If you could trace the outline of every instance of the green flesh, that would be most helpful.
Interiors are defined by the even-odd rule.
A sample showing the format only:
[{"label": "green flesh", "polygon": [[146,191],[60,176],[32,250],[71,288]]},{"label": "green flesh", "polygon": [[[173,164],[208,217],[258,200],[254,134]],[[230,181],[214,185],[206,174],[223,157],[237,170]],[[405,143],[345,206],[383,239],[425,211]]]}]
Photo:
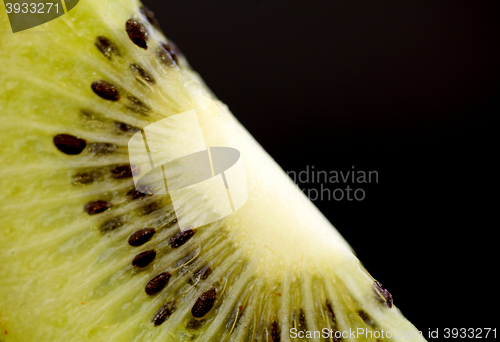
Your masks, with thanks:
[{"label": "green flesh", "polygon": [[[282,207],[250,202],[230,217],[196,229],[194,236],[177,249],[168,242],[179,230],[170,198],[161,194],[133,199],[134,182],[131,177],[117,177],[116,168],[130,165],[126,144],[136,131],[166,117],[195,108],[199,112],[202,127],[219,135],[218,126],[203,123],[204,117],[228,116],[228,127],[242,129],[223,105],[211,93],[181,54],[174,60],[159,58],[160,42],[171,43],[139,11],[140,3],[128,0],[106,1],[83,1],[69,13],[44,25],[16,34],[2,33],[0,88],[0,111],[3,120],[0,129],[0,206],[1,210],[0,269],[0,322],[5,331],[0,330],[0,341],[292,341],[290,329],[320,331],[324,328],[346,331],[362,328],[371,331],[417,331],[395,307],[390,308],[373,286],[374,279],[362,268],[343,240],[310,203],[294,192],[290,202]],[[269,170],[270,179],[286,177],[245,131],[241,131],[242,151],[248,146],[246,169],[249,180],[258,179],[258,172],[252,173],[251,164]],[[54,137],[59,134],[70,134],[85,140],[88,146],[78,155],[68,155],[55,148]],[[149,32],[146,50],[133,43],[125,31],[125,24],[131,17],[143,23]],[[121,96],[119,101],[105,100],[92,91],[91,83],[102,79],[117,86]],[[204,317],[194,318],[192,310],[199,297],[214,290],[217,296],[213,307]],[[132,247],[127,242],[132,233],[146,227],[153,227],[157,231],[150,241],[139,247]],[[163,272],[169,272],[172,276],[164,289],[156,294],[146,294],[145,287],[149,281]],[[154,249],[157,253],[154,262],[142,269],[130,264],[137,254]],[[97,199],[113,204],[108,210],[90,216],[84,209],[86,204]],[[343,338],[342,341],[423,341],[422,337],[394,338]],[[162,324],[155,326],[151,320],[167,302],[172,313]],[[287,235],[304,234],[301,251],[287,243],[279,244]],[[96,45],[97,37],[105,37],[117,47],[106,55]],[[279,216],[282,211],[292,213],[289,220],[309,222],[311,233]],[[326,248],[318,246],[321,235],[314,230],[319,226],[326,231]],[[0,16],[0,28],[4,33],[10,30],[4,11]],[[323,338],[302,338],[306,341],[336,341]],[[286,179],[282,187],[287,191],[291,187]],[[146,71],[149,77],[145,77],[137,65]]]}]

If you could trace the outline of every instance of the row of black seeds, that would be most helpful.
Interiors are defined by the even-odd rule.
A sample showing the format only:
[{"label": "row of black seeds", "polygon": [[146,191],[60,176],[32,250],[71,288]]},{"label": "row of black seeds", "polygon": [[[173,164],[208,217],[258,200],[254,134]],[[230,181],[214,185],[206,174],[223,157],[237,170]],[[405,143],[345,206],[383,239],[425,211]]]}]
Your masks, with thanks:
[{"label": "row of black seeds", "polygon": [[[95,180],[99,180],[103,178],[104,168],[99,169],[85,170],[74,174],[73,179],[73,184],[92,184]],[[124,179],[131,178],[133,173],[132,174],[132,169],[130,165],[126,164],[127,165],[120,165],[112,167],[109,171],[110,175],[113,179]]]},{"label": "row of black seeds", "polygon": [[[83,139],[67,134],[57,134],[53,140],[55,146],[62,152],[69,155],[79,155],[87,146],[87,142]],[[133,43],[146,50],[148,33],[146,27],[135,19],[131,19],[126,22],[126,32]],[[121,99],[120,93],[116,86],[104,80],[92,82],[91,88],[95,94],[106,100],[115,102]],[[194,317],[204,317],[212,308],[216,299],[216,289],[211,289],[200,296],[191,311]],[[171,274],[167,272],[163,272],[149,281],[145,288],[147,295],[153,295],[158,293],[168,284]],[[111,40],[103,36],[98,36],[94,45],[109,59],[120,54],[118,48]],[[159,57],[164,64],[169,64],[172,60],[177,63],[180,52],[175,45],[162,42],[160,46]],[[144,228],[131,235],[128,241],[131,246],[140,246],[149,241],[156,232],[154,228]],[[111,208],[112,204],[101,199],[87,203],[84,207],[84,211],[90,215],[99,214]],[[169,302],[159,309],[151,321],[156,325],[161,325],[175,310],[175,302]],[[133,266],[142,268],[147,266],[155,259],[157,254],[155,250],[148,250],[135,256],[132,262]],[[194,230],[190,229],[176,233],[169,241],[171,248],[177,248],[185,244],[194,234]],[[117,146],[106,143],[93,143],[88,145],[90,152],[104,154],[116,152]],[[122,165],[111,169],[112,178],[119,179],[132,177],[132,169],[130,165]],[[137,64],[131,64],[130,68],[136,77],[150,84],[155,84],[154,78]],[[111,231],[123,225],[123,218],[116,217],[103,224],[100,229],[103,232]],[[73,176],[76,184],[91,184],[94,180],[92,173],[83,173]],[[135,109],[144,112],[149,111],[140,100],[130,94],[127,98]],[[121,132],[137,132],[139,129],[124,123],[114,123]],[[204,267],[196,272],[194,277],[200,279],[206,279],[211,272],[211,267]],[[142,11],[150,22],[160,30],[159,24],[154,17],[153,13],[144,7]],[[147,194],[134,189],[126,193],[134,199],[141,198]],[[144,210],[146,214],[156,209],[158,204],[154,203]]]},{"label": "row of black seeds", "polygon": [[[126,30],[132,42],[143,49],[147,49],[147,39],[148,33],[144,25],[131,18],[126,24]],[[216,290],[212,288],[201,295],[194,305],[191,311],[193,317],[200,318],[206,315],[212,308],[216,300]],[[102,98],[111,101],[117,101],[121,98],[115,86],[105,81],[97,81],[92,84],[93,91]],[[58,143],[65,149],[67,154],[79,154],[86,146],[86,141],[67,135],[58,137]],[[146,286],[145,290],[148,295],[158,294],[167,284],[172,274],[164,272],[150,280]],[[133,233],[129,239],[130,246],[139,246],[149,241],[155,233],[154,228],[146,228]],[[178,51],[174,44],[161,43],[159,57],[165,64],[172,60],[178,63],[177,57]],[[175,310],[174,302],[169,302],[161,307],[153,317],[152,322],[156,325],[162,324]],[[103,54],[109,58],[114,55],[119,55],[118,51],[112,42],[104,37],[98,37],[96,45]],[[138,254],[131,263],[137,267],[144,267],[150,264],[156,257],[156,250],[150,250]],[[175,234],[168,243],[174,248],[180,247],[188,241],[194,234],[193,229]],[[108,209],[110,205],[103,201],[95,201],[86,205],[86,209],[89,214],[95,214]],[[143,68],[136,64],[130,66],[135,75],[150,84],[155,84],[154,80]],[[113,169],[112,174],[117,178],[127,178],[131,176],[130,166],[124,166]],[[300,330],[306,329],[306,325],[304,312],[300,308],[294,319]],[[280,330],[277,322],[273,321],[270,328],[271,334],[271,341],[280,341]],[[383,296],[388,306],[392,307],[392,298],[385,289],[376,282],[376,288]],[[145,15],[159,30],[159,25],[152,15],[151,11],[142,9]],[[211,272],[211,268],[207,267],[201,275],[195,274],[195,278],[199,277],[204,280]],[[132,103],[141,108],[142,104],[136,97],[129,97]],[[358,314],[364,321],[371,321],[361,310]],[[131,128],[124,124],[119,126],[122,131],[127,131]],[[333,309],[327,305],[330,316],[334,320]],[[113,228],[119,224],[117,220],[107,225]],[[197,271],[202,272],[203,268]],[[58,144],[54,141],[59,148]]]},{"label": "row of black seeds", "polygon": [[119,149],[117,145],[106,143],[95,143],[87,144],[86,140],[79,138],[69,134],[59,134],[53,137],[53,142],[58,150],[68,155],[79,155],[87,146],[89,152],[96,154],[109,154],[115,152]]},{"label": "row of black seeds", "polygon": [[[149,295],[155,295],[162,291],[168,284],[172,274],[168,272],[162,272],[149,281],[148,282],[145,287],[145,292]],[[155,228],[143,228],[133,233],[128,240],[129,245],[135,247],[141,246],[148,242],[153,237],[156,232]],[[137,254],[132,261],[132,266],[139,268],[143,268],[149,265],[155,258],[157,254],[155,250],[150,250]],[[170,238],[169,245],[173,248],[177,248],[185,244],[194,234],[194,230],[187,230],[189,231],[179,232]],[[159,315],[160,321],[167,318],[163,315]],[[163,310],[167,310],[168,309],[166,306]]]},{"label": "row of black seeds", "polygon": [[[75,155],[80,154],[87,145],[86,141],[68,134],[59,134],[54,137],[54,143],[60,151],[69,155]],[[145,25],[132,18],[127,21],[125,27],[127,33],[132,42],[142,48],[147,49],[147,44],[148,32]],[[104,80],[94,81],[91,85],[92,90],[99,96],[104,99],[111,101],[120,101],[120,95],[116,86]],[[119,51],[115,44],[108,38],[103,36],[98,36],[95,41],[95,45],[109,60],[113,56],[120,56]],[[180,52],[176,45],[172,43],[160,42],[160,50],[158,54],[161,61],[167,64],[170,59],[177,63]],[[154,78],[141,67],[137,64],[130,64],[133,73],[148,83],[155,84]],[[157,29],[161,31],[159,24],[155,17],[153,12],[143,6],[140,10],[146,17]],[[112,152],[113,147],[105,144],[100,144],[93,147],[95,152],[107,153]],[[132,96],[128,98],[134,105],[143,111],[148,111],[139,99]],[[128,124],[118,123],[118,127],[123,131],[129,131],[133,128]]]},{"label": "row of black seeds", "polygon": [[[59,150],[70,155],[80,154],[87,145],[85,140],[66,134],[60,134],[54,137],[54,143]],[[132,42],[143,49],[147,49],[147,39],[149,34],[145,25],[132,18],[125,23],[125,29]],[[104,80],[92,82],[91,88],[99,97],[111,101],[119,101],[121,97],[116,86]],[[116,44],[106,37],[98,35],[94,45],[109,59],[120,54]],[[113,206],[106,201],[98,200],[86,204],[83,209],[90,215],[101,213]],[[165,62],[167,58],[166,52],[171,59],[177,62],[177,57],[180,53],[175,45],[162,42],[159,54],[160,60]],[[151,84],[155,83],[153,77],[137,64],[131,64],[130,67],[135,76]],[[111,171],[113,178],[119,179],[132,177],[131,166],[125,165],[117,167]],[[105,143],[95,143],[90,146],[91,152],[105,154],[116,151],[116,146]],[[180,246],[192,237],[194,230],[188,230],[179,234],[171,239],[171,245],[175,248]],[[132,263],[138,265],[148,265],[154,258],[157,252],[149,251],[137,256]],[[138,234],[142,237],[131,238],[130,245],[141,245],[151,238],[154,233],[150,230]],[[149,112],[148,108],[135,96],[129,95],[128,99],[138,112]],[[139,9],[157,29],[161,31],[158,21],[154,18],[154,13],[145,7]],[[107,231],[115,229],[123,223],[118,220],[107,222],[100,231]],[[94,181],[90,174],[83,174],[76,177],[80,184],[88,184]],[[127,124],[118,123],[116,127],[125,132],[138,130]],[[144,215],[158,209],[158,204],[154,202],[144,209]],[[132,190],[129,194],[135,199],[142,197],[142,192]]]},{"label": "row of black seeds", "polygon": [[[91,84],[91,88],[95,94],[103,99],[114,102],[119,101],[121,97],[120,93],[115,85],[108,82],[104,80],[98,80],[100,81],[95,81]],[[129,104],[126,104],[127,108],[133,111],[144,115],[152,111],[140,100],[136,97],[129,94],[125,98]],[[150,75],[148,77],[143,69],[143,75],[146,79],[151,81]]]}]

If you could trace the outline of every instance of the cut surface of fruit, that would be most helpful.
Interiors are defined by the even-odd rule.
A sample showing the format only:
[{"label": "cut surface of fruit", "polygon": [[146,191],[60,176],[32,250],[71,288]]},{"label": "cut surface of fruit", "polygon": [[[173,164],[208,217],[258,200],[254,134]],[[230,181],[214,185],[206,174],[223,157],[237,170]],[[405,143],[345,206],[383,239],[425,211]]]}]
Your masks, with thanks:
[{"label": "cut surface of fruit", "polygon": [[[60,18],[22,33],[2,33],[0,87],[0,111],[3,119],[0,129],[0,206],[1,210],[0,269],[0,319],[5,331],[0,341],[366,341],[420,341],[424,340],[394,305],[390,293],[362,267],[349,245],[207,87],[189,65],[177,46],[163,35],[153,13],[134,0],[101,1],[86,0]],[[161,120],[194,110],[207,147],[232,147],[240,152],[248,194],[246,202],[232,214],[203,226],[180,230],[179,206],[195,219],[207,215],[206,206],[216,211],[215,194],[192,186],[174,204],[173,193],[160,193],[153,182],[137,189],[133,177],[141,170],[129,160],[129,142],[135,134],[147,134],[145,128]],[[159,133],[171,141],[184,140],[191,127],[172,126]],[[164,165],[162,171],[182,181],[187,175],[174,166]],[[7,15],[0,13],[1,32],[9,32]]]}]

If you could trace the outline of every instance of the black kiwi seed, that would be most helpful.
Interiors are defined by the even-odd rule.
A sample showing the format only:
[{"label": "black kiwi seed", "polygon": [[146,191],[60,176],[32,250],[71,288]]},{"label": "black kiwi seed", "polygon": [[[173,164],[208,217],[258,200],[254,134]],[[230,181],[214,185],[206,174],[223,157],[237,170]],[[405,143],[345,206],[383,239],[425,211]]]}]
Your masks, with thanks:
[{"label": "black kiwi seed", "polygon": [[[335,315],[331,301],[327,299],[325,304],[326,308],[326,312],[331,324],[330,325],[331,330],[335,331],[336,333],[337,329],[337,325]],[[326,340],[326,341],[331,342],[341,342],[343,338],[335,336],[334,335],[333,340],[327,339]]]},{"label": "black kiwi seed", "polygon": [[102,200],[96,200],[98,201],[93,201],[88,203],[84,205],[84,210],[87,214],[92,215],[101,213],[105,211],[110,208],[111,208],[112,204]]},{"label": "black kiwi seed", "polygon": [[273,321],[271,325],[271,341],[274,342],[280,342],[280,335],[281,333],[280,328],[277,322],[275,321]]},{"label": "black kiwi seed", "polygon": [[106,100],[113,101],[117,101],[121,98],[118,91],[114,85],[108,82],[103,80],[98,80],[100,81],[94,81],[91,85],[91,87],[94,92],[95,93],[102,98]]},{"label": "black kiwi seed", "polygon": [[212,308],[215,302],[216,298],[216,289],[212,288],[200,296],[194,305],[191,311],[192,315],[196,318],[200,318],[206,315]]},{"label": "black kiwi seed", "polygon": [[121,166],[117,166],[112,169],[111,170],[111,176],[115,179],[120,179],[131,178],[132,176],[132,169],[130,165],[119,165]]},{"label": "black kiwi seed", "polygon": [[152,85],[155,84],[155,79],[143,68],[140,65],[136,64],[131,64],[130,67],[133,73],[136,77],[137,78],[146,82],[147,83]]},{"label": "black kiwi seed", "polygon": [[177,65],[178,63],[178,55],[181,53],[173,43],[160,42],[159,44],[160,48],[158,55],[161,61],[164,65],[169,66],[171,65],[173,60]]},{"label": "black kiwi seed", "polygon": [[132,262],[132,265],[136,267],[142,268],[147,266],[155,259],[156,255],[156,251],[154,250],[150,250],[141,253],[135,256]]},{"label": "black kiwi seed", "polygon": [[335,316],[332,304],[331,304],[330,300],[326,300],[326,307],[329,318],[334,322],[335,322]]},{"label": "black kiwi seed", "polygon": [[188,240],[192,238],[192,237],[195,233],[195,231],[191,229],[188,230],[182,231],[181,231],[172,236],[169,241],[169,245],[173,248],[177,248],[185,244]]},{"label": "black kiwi seed", "polygon": [[156,28],[160,31],[162,31],[160,25],[159,21],[155,18],[154,12],[150,10],[150,9],[143,5],[139,10],[143,13],[149,22]]},{"label": "black kiwi seed", "polygon": [[103,224],[101,226],[99,229],[102,233],[114,230],[122,226],[123,224],[124,223],[122,218],[120,217],[116,217],[112,219],[107,221]]},{"label": "black kiwi seed", "polygon": [[141,23],[134,19],[129,19],[126,23],[126,30],[129,37],[133,43],[140,47],[144,49],[148,49],[147,43],[147,39],[148,33],[146,27]]},{"label": "black kiwi seed", "polygon": [[145,228],[135,232],[129,237],[128,241],[129,245],[135,247],[140,246],[144,244],[149,241],[156,232],[157,231],[153,228]]},{"label": "black kiwi seed", "polygon": [[75,155],[80,154],[87,145],[86,141],[84,140],[68,134],[57,134],[53,139],[55,146],[62,152],[69,155]]},{"label": "black kiwi seed", "polygon": [[175,302],[168,302],[159,309],[155,314],[151,321],[156,326],[158,326],[165,322],[171,315],[175,310]]},{"label": "black kiwi seed", "polygon": [[126,132],[135,133],[139,131],[140,129],[138,128],[125,123],[119,122],[115,122],[115,127],[122,132]]},{"label": "black kiwi seed", "polygon": [[130,102],[130,106],[127,107],[133,111],[143,114],[145,114],[151,112],[150,108],[149,108],[140,100],[134,96],[130,95],[127,97]]},{"label": "black kiwi seed", "polygon": [[168,283],[171,276],[171,274],[167,272],[163,272],[148,282],[145,288],[145,292],[149,295],[154,295],[160,292]]},{"label": "black kiwi seed", "polygon": [[368,314],[363,310],[358,310],[357,313],[360,318],[367,324],[373,327],[374,323]]},{"label": "black kiwi seed", "polygon": [[94,182],[94,175],[91,173],[83,172],[85,173],[80,173],[73,176],[73,184],[90,184]]},{"label": "black kiwi seed", "polygon": [[298,325],[297,328],[300,331],[305,331],[307,330],[306,323],[306,319],[305,314],[302,308],[299,309],[299,310],[294,313],[295,319]]},{"label": "black kiwi seed", "polygon": [[114,145],[115,144],[103,143],[90,143],[88,149],[91,153],[103,155],[101,154],[110,154],[118,150],[118,146]]},{"label": "black kiwi seed", "polygon": [[143,215],[147,215],[161,208],[161,206],[159,202],[153,202],[147,205],[142,208]]},{"label": "black kiwi seed", "polygon": [[107,38],[103,36],[98,36],[96,39],[95,45],[103,54],[105,56],[109,59],[114,55],[120,55],[116,46],[112,41]]},{"label": "black kiwi seed", "polygon": [[139,199],[144,197],[148,195],[147,193],[138,190],[134,188],[127,192],[127,196],[128,196],[133,200]]},{"label": "black kiwi seed", "polygon": [[192,278],[188,281],[191,285],[195,283],[199,280],[205,280],[212,272],[212,268],[207,265],[201,268],[194,273]]},{"label": "black kiwi seed", "polygon": [[377,292],[386,300],[382,300],[377,294],[377,298],[381,300],[380,301],[384,302],[389,308],[392,308],[393,304],[393,299],[391,294],[380,282],[376,281],[374,283],[374,287],[376,291]]}]

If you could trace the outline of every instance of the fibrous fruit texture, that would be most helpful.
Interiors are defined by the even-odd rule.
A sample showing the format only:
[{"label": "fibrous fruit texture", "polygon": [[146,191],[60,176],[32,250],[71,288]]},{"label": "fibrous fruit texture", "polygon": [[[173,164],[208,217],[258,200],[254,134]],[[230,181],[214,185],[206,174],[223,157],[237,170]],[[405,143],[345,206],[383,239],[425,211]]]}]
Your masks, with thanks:
[{"label": "fibrous fruit texture", "polygon": [[[11,34],[6,14],[1,12],[0,81],[0,190],[1,225],[0,254],[0,303],[1,341],[354,341],[420,341],[415,329],[393,304],[391,294],[363,268],[347,243],[205,85],[173,42],[164,36],[152,12],[133,0],[98,1],[86,0],[65,15],[27,31]],[[191,147],[190,131],[200,132],[214,162],[216,148],[228,147],[239,153],[245,198],[237,204],[229,171],[225,173],[224,183],[232,197],[231,214],[220,214],[219,193],[191,186],[162,192],[152,179],[137,187],[135,176],[141,175],[142,166],[132,162],[130,147],[134,137],[148,136],[147,126],[188,112],[200,126],[165,125],[154,134],[169,142],[164,149]],[[164,163],[158,170],[182,183],[189,173],[179,171],[179,165]],[[189,227],[180,225],[185,216],[192,222],[209,222]],[[147,152],[155,163],[154,138]],[[208,219],[218,213],[219,219]]]}]

